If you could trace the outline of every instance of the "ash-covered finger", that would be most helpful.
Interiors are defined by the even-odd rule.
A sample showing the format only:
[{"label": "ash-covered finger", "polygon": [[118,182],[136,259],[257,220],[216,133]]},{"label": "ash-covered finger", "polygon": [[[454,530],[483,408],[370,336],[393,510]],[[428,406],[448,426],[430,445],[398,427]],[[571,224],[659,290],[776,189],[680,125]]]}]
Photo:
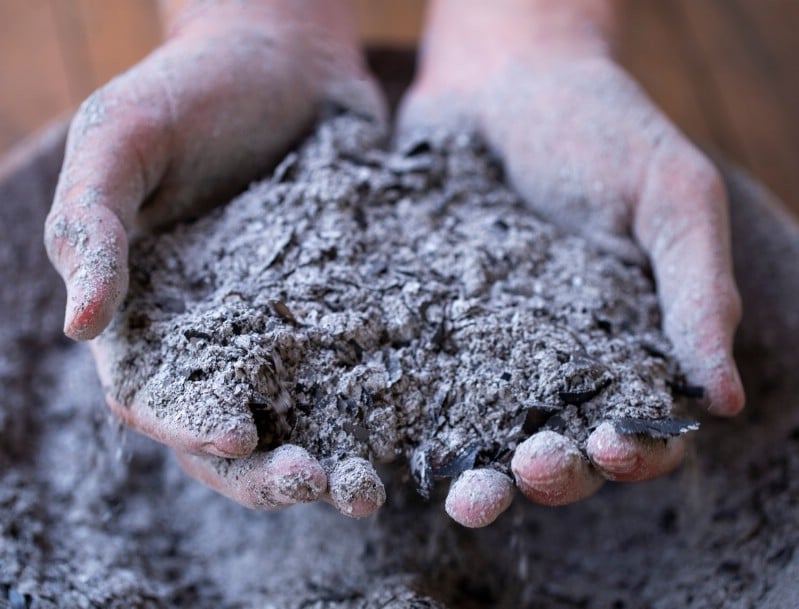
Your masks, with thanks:
[{"label": "ash-covered finger", "polygon": [[278,510],[297,503],[312,501],[322,493],[326,486],[326,478],[320,464],[298,447],[285,447],[287,449],[269,453],[263,452],[241,459],[232,459],[195,455],[180,452],[176,453],[181,466],[191,476],[217,492],[248,508],[262,510]]},{"label": "ash-covered finger", "polygon": [[462,473],[451,485],[445,504],[446,511],[451,518],[464,526],[471,528],[483,527],[489,525],[503,512],[509,507],[513,499],[514,487],[512,480],[506,475],[493,469],[471,469]]},{"label": "ash-covered finger", "polygon": [[371,463],[365,459],[354,457],[350,457],[337,462],[328,473],[329,495],[334,505],[342,514],[356,518],[364,517],[373,513],[382,506],[386,498],[385,488],[377,473]]},{"label": "ash-covered finger", "polygon": [[514,454],[511,465],[517,484],[522,492],[532,501],[546,505],[563,505],[575,502],[585,498],[597,491],[602,484],[602,478],[596,474],[590,464],[574,441],[554,431],[546,430],[537,433],[519,445]]},{"label": "ash-covered finger", "polygon": [[618,432],[612,422],[604,422],[588,437],[587,450],[590,458],[602,475],[611,480],[622,481],[640,481],[649,480],[667,474],[679,466],[683,459],[687,445],[686,436],[678,436],[665,439],[658,439],[643,435],[626,435]]},{"label": "ash-covered finger", "polygon": [[124,227],[113,211],[100,205],[58,210],[50,214],[46,225],[45,242],[49,258],[66,283],[67,293],[64,332],[70,337],[77,340],[87,340],[95,337],[108,325],[128,290],[128,242]]},{"label": "ash-covered finger", "polygon": [[264,484],[271,489],[273,499],[280,503],[288,504],[299,503],[308,503],[317,500],[327,487],[327,478],[321,464],[304,449],[295,445],[284,445],[269,453],[265,465]]}]

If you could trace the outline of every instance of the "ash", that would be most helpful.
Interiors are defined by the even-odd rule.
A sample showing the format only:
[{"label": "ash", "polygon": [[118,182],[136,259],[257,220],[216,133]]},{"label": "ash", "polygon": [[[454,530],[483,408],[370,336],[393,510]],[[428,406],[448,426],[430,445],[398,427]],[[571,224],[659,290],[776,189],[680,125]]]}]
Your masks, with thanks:
[{"label": "ash", "polygon": [[764,189],[727,170],[736,276],[745,311],[735,350],[749,400],[742,419],[704,421],[687,465],[668,477],[645,484],[607,485],[594,499],[555,510],[517,499],[505,515],[488,529],[466,530],[448,519],[439,501],[425,502],[403,478],[403,462],[381,468],[389,489],[386,505],[369,519],[350,520],[320,502],[273,513],[247,510],[188,479],[164,448],[111,422],[87,347],[64,340],[61,330],[65,304],[59,278],[49,266],[39,235],[52,199],[63,151],[64,129],[39,142],[37,154],[16,165],[0,164],[0,222],[11,228],[0,242],[0,303],[5,314],[0,317],[0,554],[0,609],[442,609],[609,609],[708,609],[797,609],[799,603],[799,425],[797,359],[799,283],[799,226]]},{"label": "ash", "polygon": [[614,421],[618,428],[664,436],[683,432],[691,426],[669,420],[678,373],[669,345],[659,331],[658,305],[651,281],[641,269],[595,251],[579,238],[561,236],[533,215],[503,183],[499,170],[476,136],[422,133],[397,153],[384,150],[382,133],[369,123],[346,114],[323,122],[302,149],[286,158],[272,176],[212,215],[136,243],[131,251],[131,290],[122,311],[102,338],[112,353],[112,385],[119,402],[146,404],[159,416],[204,431],[255,421],[261,450],[291,442],[326,460],[358,455],[385,463],[400,457],[409,460],[420,491],[429,494],[433,478],[454,476],[472,466],[493,466],[506,472],[513,449],[532,432],[543,427],[559,430],[583,445],[589,433],[604,420]]}]

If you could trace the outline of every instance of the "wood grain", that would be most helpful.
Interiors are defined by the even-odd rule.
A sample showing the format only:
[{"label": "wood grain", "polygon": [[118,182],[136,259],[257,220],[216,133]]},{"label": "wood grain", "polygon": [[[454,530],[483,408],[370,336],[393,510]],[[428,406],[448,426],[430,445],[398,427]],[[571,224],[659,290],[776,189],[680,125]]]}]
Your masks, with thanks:
[{"label": "wood grain", "polygon": [[358,30],[366,44],[378,44],[388,46],[414,47],[418,40],[422,29],[423,15],[425,4],[425,0],[355,0],[354,4],[356,12]]},{"label": "wood grain", "polygon": [[799,149],[790,136],[795,127],[796,111],[789,108],[779,92],[777,80],[769,75],[768,58],[764,57],[762,39],[748,21],[736,15],[735,4],[716,1],[674,0],[683,16],[690,39],[693,43],[695,62],[704,68],[705,77],[702,84],[693,83],[698,86],[713,87],[717,92],[714,110],[726,116],[726,130],[743,148],[734,152],[736,157],[768,186],[777,191],[793,207],[799,210],[799,174],[796,170],[799,165]]},{"label": "wood grain", "polygon": [[[634,0],[622,39],[620,58],[644,88],[686,134],[701,145],[722,152],[757,175],[799,214],[799,0]],[[0,152],[51,118],[74,107],[89,92],[143,57],[161,38],[155,0],[1,0],[0,5]],[[422,27],[424,0],[354,0],[358,27],[366,43],[408,48],[415,45]]]},{"label": "wood grain", "polygon": [[11,0],[0,3],[0,153],[47,120],[66,110],[73,102],[70,94],[69,83],[62,59],[56,27],[48,0]]},{"label": "wood grain", "polygon": [[90,33],[86,38],[88,60],[95,87],[103,84],[121,71],[144,57],[157,46],[162,38],[161,26],[155,2],[138,0],[77,0],[76,4],[86,31]]}]

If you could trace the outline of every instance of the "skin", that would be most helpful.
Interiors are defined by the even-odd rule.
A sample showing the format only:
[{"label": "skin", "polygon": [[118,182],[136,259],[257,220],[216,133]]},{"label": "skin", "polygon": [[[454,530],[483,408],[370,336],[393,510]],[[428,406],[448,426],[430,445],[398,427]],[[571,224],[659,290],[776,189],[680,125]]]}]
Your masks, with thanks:
[{"label": "skin", "polygon": [[[457,125],[478,130],[504,164],[508,178],[533,209],[567,232],[577,232],[620,257],[651,266],[658,288],[666,330],[691,381],[705,388],[710,412],[728,416],[742,409],[744,396],[730,351],[741,308],[731,272],[725,191],[716,170],[648,100],[612,57],[613,39],[624,6],[608,0],[435,0],[431,5],[418,76],[401,109],[399,137],[421,127]],[[223,202],[266,171],[309,128],[326,99],[382,121],[385,115],[378,89],[366,73],[345,0],[196,0],[168,3],[169,40],[145,60],[95,93],[83,104],[71,127],[64,166],[44,235],[49,256],[67,284],[66,334],[78,340],[92,339],[106,327],[127,290],[128,238],[137,231],[151,230]],[[255,430],[246,425],[209,437],[153,417],[146,407],[107,400],[113,412],[126,424],[171,447],[188,474],[243,505],[258,509],[278,509],[300,502],[325,500],[350,517],[366,516],[379,508],[386,496],[373,467],[362,459],[322,465],[298,446],[285,446],[269,453],[254,452]],[[487,526],[509,506],[516,487],[533,502],[559,506],[591,496],[605,480],[640,481],[666,474],[679,464],[686,446],[683,438],[660,441],[620,435],[605,422],[589,436],[586,459],[573,441],[548,430],[534,435],[517,447],[511,464],[514,480],[490,468],[466,472],[453,483],[445,506],[451,517],[468,527]],[[99,342],[91,343],[102,383],[108,388],[107,359]]]},{"label": "skin", "polygon": [[[401,109],[400,136],[420,127],[464,125],[480,132],[503,163],[509,179],[531,208],[566,232],[579,233],[600,248],[633,262],[652,265],[666,330],[690,382],[704,386],[707,406],[714,415],[733,415],[742,409],[745,397],[732,356],[732,339],[740,317],[740,301],[732,276],[726,194],[720,176],[709,161],[668,120],[613,59],[614,34],[625,9],[623,3],[603,0],[500,0],[489,4],[475,0],[436,0],[432,4],[423,43],[419,75]],[[559,506],[583,499],[597,491],[605,480],[644,481],[666,474],[679,465],[685,451],[685,438],[661,440],[619,435],[610,423],[601,423],[587,440],[587,461],[572,440],[547,430],[534,435],[518,446],[511,464],[516,485],[532,502]],[[466,526],[482,526],[494,520],[510,502],[496,499],[497,488],[468,473],[469,481],[457,480],[450,494],[487,498],[484,503],[448,500],[449,515]],[[512,485],[504,485],[504,493],[513,494]]]}]

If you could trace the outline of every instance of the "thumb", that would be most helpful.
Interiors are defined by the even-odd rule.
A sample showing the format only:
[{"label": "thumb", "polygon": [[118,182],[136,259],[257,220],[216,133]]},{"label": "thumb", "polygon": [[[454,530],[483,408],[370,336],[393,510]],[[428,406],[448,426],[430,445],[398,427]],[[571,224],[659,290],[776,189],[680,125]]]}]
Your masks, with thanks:
[{"label": "thumb", "polygon": [[[45,224],[45,244],[49,258],[65,282],[67,291],[64,332],[73,339],[86,340],[96,337],[109,323],[128,289],[128,232],[138,209],[150,190],[147,177],[158,173],[158,139],[159,123],[157,111],[152,105],[128,103],[112,89],[113,83],[94,94],[82,105],[71,125],[64,162],[53,205]],[[143,157],[148,159],[148,168],[143,165]]]},{"label": "thumb", "polygon": [[107,326],[125,295],[128,287],[128,243],[124,226],[117,215],[109,208],[101,204],[96,204],[88,208],[83,208],[73,202],[66,202],[51,212],[46,225],[45,241],[49,257],[66,284],[67,298],[64,327],[65,334],[76,340],[87,340],[95,337]]},{"label": "thumb", "polygon": [[681,138],[662,142],[648,171],[635,220],[636,235],[651,258],[664,318],[664,331],[671,340],[690,382],[703,386],[710,411],[720,415],[735,415],[744,405],[744,393],[732,353],[733,339],[741,314],[740,299],[733,278],[726,193],[718,172],[702,154]]}]

